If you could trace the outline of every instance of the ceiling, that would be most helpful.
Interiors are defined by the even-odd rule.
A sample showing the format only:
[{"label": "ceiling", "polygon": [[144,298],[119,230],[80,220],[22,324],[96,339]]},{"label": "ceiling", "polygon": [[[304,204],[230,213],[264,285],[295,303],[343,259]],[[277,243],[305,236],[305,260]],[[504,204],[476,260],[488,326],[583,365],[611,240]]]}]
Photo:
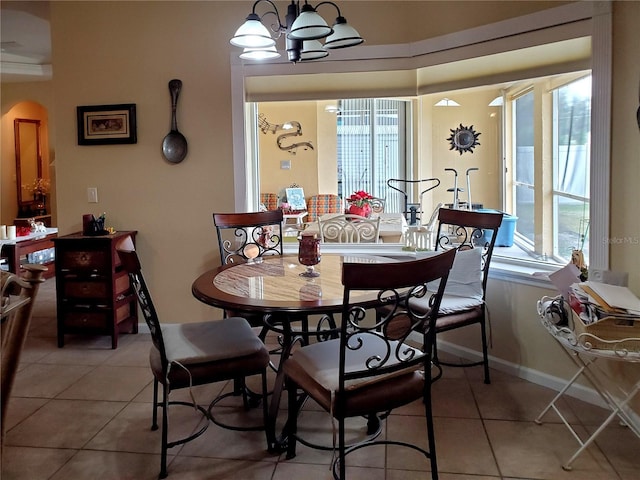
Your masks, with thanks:
[{"label": "ceiling", "polygon": [[49,1],[1,1],[0,6],[0,82],[13,82],[44,81],[52,79],[51,52],[51,41],[49,17]]}]

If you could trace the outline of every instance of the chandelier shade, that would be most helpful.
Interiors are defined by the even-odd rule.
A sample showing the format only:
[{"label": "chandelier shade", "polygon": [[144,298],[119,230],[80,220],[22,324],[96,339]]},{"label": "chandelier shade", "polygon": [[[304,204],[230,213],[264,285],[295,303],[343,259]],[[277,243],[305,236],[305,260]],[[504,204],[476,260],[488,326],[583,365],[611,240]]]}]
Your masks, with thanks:
[{"label": "chandelier shade", "polygon": [[270,31],[261,23],[259,16],[252,12],[247,18],[244,24],[239,27],[235,33],[234,37],[229,41],[232,45],[244,48],[264,48],[274,46],[276,42],[271,36]]},{"label": "chandelier shade", "polygon": [[[283,23],[275,3],[270,0],[256,0],[251,13],[247,16],[245,21],[236,31],[230,42],[233,45],[244,49],[239,58],[246,60],[262,60],[276,58],[281,55],[276,48],[276,43],[279,38],[284,37],[288,60],[292,62],[315,60],[327,57],[331,49],[345,48],[361,44],[365,41],[359,34],[346,20],[341,14],[339,7],[332,1],[321,1],[315,8],[305,0],[304,4],[300,9],[300,0],[291,0]],[[329,26],[323,17],[317,11],[318,7],[333,6],[337,11],[337,17],[333,27]],[[256,11],[257,7],[263,3],[269,4],[268,11],[260,16]],[[276,22],[269,24],[270,30],[262,21],[268,15],[276,16]],[[324,45],[318,40],[325,39]]]},{"label": "chandelier shade", "polygon": [[329,27],[326,21],[309,5],[305,3],[300,14],[295,20],[291,26],[287,34],[288,38],[299,40],[311,40],[324,38],[333,33],[333,29]]},{"label": "chandelier shade", "polygon": [[354,28],[347,23],[345,17],[338,17],[335,24],[333,26],[333,33],[326,38],[324,46],[325,48],[332,49],[344,48],[358,45],[364,42],[364,40]]},{"label": "chandelier shade", "polygon": [[300,53],[300,60],[303,61],[314,60],[318,59],[323,58],[329,55],[329,52],[325,50],[325,49],[319,40],[309,40],[303,42],[303,47]]},{"label": "chandelier shade", "polygon": [[271,47],[263,48],[244,48],[243,53],[238,56],[242,59],[253,60],[263,60],[276,58],[280,57],[280,54],[273,45]]}]

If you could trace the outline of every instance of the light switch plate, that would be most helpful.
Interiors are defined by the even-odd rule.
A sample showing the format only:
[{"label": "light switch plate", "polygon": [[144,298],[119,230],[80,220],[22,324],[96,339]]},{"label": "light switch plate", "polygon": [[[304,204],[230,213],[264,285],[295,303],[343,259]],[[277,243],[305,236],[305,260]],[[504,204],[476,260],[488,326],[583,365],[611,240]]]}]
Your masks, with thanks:
[{"label": "light switch plate", "polygon": [[291,169],[291,161],[289,160],[281,160],[280,164],[280,168],[283,169]]},{"label": "light switch plate", "polygon": [[88,187],[87,190],[87,195],[88,203],[98,203],[97,187]]}]

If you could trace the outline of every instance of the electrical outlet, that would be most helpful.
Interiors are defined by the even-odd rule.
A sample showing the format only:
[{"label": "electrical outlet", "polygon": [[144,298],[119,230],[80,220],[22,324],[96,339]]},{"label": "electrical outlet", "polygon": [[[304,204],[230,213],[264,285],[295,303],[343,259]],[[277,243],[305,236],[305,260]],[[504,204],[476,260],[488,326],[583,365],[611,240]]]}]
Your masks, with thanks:
[{"label": "electrical outlet", "polygon": [[87,189],[87,193],[88,203],[98,203],[98,199],[97,188],[95,187],[88,187]]}]

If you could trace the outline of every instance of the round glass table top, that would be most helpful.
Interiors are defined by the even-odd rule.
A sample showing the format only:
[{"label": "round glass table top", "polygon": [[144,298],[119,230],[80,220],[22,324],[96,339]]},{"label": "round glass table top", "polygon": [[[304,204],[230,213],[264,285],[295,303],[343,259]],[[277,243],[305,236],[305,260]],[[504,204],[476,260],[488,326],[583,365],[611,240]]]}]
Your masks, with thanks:
[{"label": "round glass table top", "polygon": [[[199,300],[212,305],[226,307],[248,307],[273,309],[296,310],[335,308],[342,305],[343,297],[343,286],[341,282],[342,266],[343,262],[356,263],[383,263],[396,261],[390,258],[367,255],[359,255],[347,256],[330,254],[323,255],[319,264],[315,265],[315,270],[321,275],[311,278],[300,276],[307,268],[298,262],[297,256],[272,256],[245,263],[222,267],[208,272],[199,277],[193,284],[193,293]],[[362,295],[352,295],[352,300],[365,302],[375,299],[375,293],[362,291]]]}]

